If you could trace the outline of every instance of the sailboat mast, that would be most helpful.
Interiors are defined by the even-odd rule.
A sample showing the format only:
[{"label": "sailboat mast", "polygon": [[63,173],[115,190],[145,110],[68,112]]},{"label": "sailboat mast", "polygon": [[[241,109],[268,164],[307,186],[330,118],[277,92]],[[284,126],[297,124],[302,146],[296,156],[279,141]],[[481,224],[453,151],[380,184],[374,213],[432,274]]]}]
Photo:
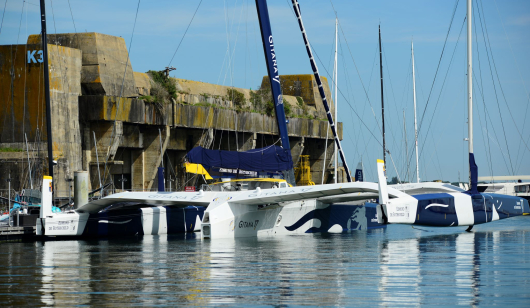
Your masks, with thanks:
[{"label": "sailboat mast", "polygon": [[469,153],[473,155],[473,133],[472,102],[473,104],[472,95],[472,20],[472,1],[468,0],[467,3],[467,58],[468,64],[467,75],[468,97],[468,127],[469,149]]},{"label": "sailboat mast", "polygon": [[385,132],[385,128],[384,109],[384,105],[383,84],[383,73],[382,58],[381,39],[381,35],[380,24],[379,27],[379,41],[380,61],[380,69],[381,89],[381,97],[382,117],[382,127],[383,147],[383,160],[386,167],[386,153]]},{"label": "sailboat mast", "polygon": [[[338,122],[337,114],[338,104],[338,97],[337,93],[338,87],[337,83],[338,73],[337,49],[338,45],[338,20],[336,17],[336,28],[335,35],[336,33],[335,42],[335,67],[334,71],[335,75],[334,77],[335,91],[335,114],[334,119]],[[334,153],[335,153],[334,158],[334,163],[335,167],[334,171],[335,177],[335,183],[337,183],[337,177],[338,179],[337,172],[338,159],[337,150],[337,145],[335,142]]]},{"label": "sailboat mast", "polygon": [[473,101],[472,96],[472,75],[473,77],[472,68],[472,0],[467,0],[467,54],[468,68],[467,72],[468,98],[468,131],[469,153],[469,179],[470,185],[469,194],[478,194],[477,184],[478,180],[478,168],[475,162],[473,147],[473,112],[472,105]]},{"label": "sailboat mast", "polygon": [[48,150],[49,175],[53,178],[53,157],[52,140],[51,117],[51,105],[50,101],[49,78],[48,51],[47,36],[46,23],[45,2],[44,0],[40,0],[41,22],[41,37],[43,57],[43,61],[44,69],[43,67],[44,77],[44,89],[45,93],[46,113],[47,144]]},{"label": "sailboat mast", "polygon": [[297,0],[291,0],[292,2],[294,11],[297,18],[309,58],[310,62],[318,89],[320,95],[325,109],[327,118],[331,128],[334,138],[334,140],[337,146],[337,151],[341,158],[344,168],[348,182],[352,182],[351,174],[350,173],[341,145],[337,132],[335,123],[334,122],[322,84],[318,68],[314,59],[307,35],[303,23],[300,10],[299,4]]},{"label": "sailboat mast", "polygon": [[408,157],[408,143],[406,125],[406,121],[405,110],[403,110],[403,119],[404,127],[405,145],[405,152],[406,150],[405,157],[405,163],[407,166],[406,174],[406,178],[408,181],[410,170],[409,171]]},{"label": "sailboat mast", "polygon": [[416,93],[415,72],[415,66],[414,57],[413,42],[411,42],[412,62],[412,70],[413,86],[413,90],[414,112],[414,122],[415,140],[415,144],[416,166],[416,173],[417,183],[421,182],[420,181],[419,172],[419,162],[418,143],[417,124],[416,103]]},{"label": "sailboat mast", "polygon": [[[267,68],[271,89],[279,133],[282,143],[282,147],[290,153],[290,146],[287,128],[285,112],[283,104],[283,100],[277,63],[276,53],[273,40],[267,4],[266,0],[256,0],[256,6],[261,33]],[[292,169],[286,172],[286,181],[291,185],[295,186],[294,170]]]}]

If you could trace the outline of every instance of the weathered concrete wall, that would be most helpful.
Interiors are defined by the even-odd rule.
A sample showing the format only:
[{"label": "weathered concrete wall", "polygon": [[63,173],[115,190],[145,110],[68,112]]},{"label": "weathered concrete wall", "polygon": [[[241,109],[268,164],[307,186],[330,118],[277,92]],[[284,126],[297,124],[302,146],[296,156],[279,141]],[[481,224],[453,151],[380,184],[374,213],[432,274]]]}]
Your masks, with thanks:
[{"label": "weathered concrete wall", "polygon": [[[324,119],[326,118],[326,114],[314,75],[310,74],[300,74],[298,75],[280,75],[280,82],[282,90],[282,94],[285,96],[296,96],[301,97],[308,108],[308,111],[314,116],[318,118]],[[332,115],[334,111],[334,103],[332,99],[328,81],[326,77],[321,76],[321,80]],[[261,89],[270,89],[270,84],[268,76],[264,76],[262,80]],[[294,105],[292,101],[290,105]]]},{"label": "weathered concrete wall", "polygon": [[[0,139],[0,143],[25,143],[25,133],[29,141],[43,141],[47,139],[46,128],[43,71],[42,58],[39,54],[41,47],[37,45],[8,45],[0,47],[0,100],[2,104],[0,111],[0,117],[2,121]],[[73,171],[81,168],[81,139],[78,118],[78,97],[81,93],[80,81],[81,75],[81,51],[66,47],[48,44],[49,61],[50,95],[52,117],[53,155],[58,164],[54,169],[57,191],[63,191],[68,189],[67,179],[73,178]]]},{"label": "weathered concrete wall", "polygon": [[241,88],[226,86],[218,85],[196,81],[177,78],[171,78],[176,82],[177,90],[181,92],[185,92],[186,94],[199,95],[207,94],[209,96],[218,97],[226,97],[228,89],[233,89],[238,91],[244,94],[246,100],[250,100],[250,90]]},{"label": "weathered concrete wall", "polygon": [[[276,118],[259,113],[243,112],[239,113],[233,110],[176,103],[165,104],[161,113],[161,107],[154,103],[148,103],[138,99],[109,97],[105,96],[81,96],[79,100],[81,118],[85,121],[112,121],[116,120],[131,123],[158,125],[168,125],[176,127],[201,128],[214,128],[218,130],[238,131],[250,133],[277,134]],[[290,118],[288,125],[289,136],[322,138],[326,138],[326,131],[328,127],[328,123],[324,121],[301,118]],[[337,125],[339,137],[342,138],[342,122]],[[328,135],[331,136],[331,130]]]},{"label": "weathered concrete wall", "polygon": [[[295,116],[312,116],[313,118],[326,119],[326,115],[314,76],[301,74],[302,75],[281,75],[280,78],[285,104],[290,106],[291,114]],[[184,79],[172,78],[175,82],[178,90],[177,101],[192,104],[204,103],[229,108],[235,108],[233,103],[227,95],[227,91],[233,87],[212,84]],[[251,94],[251,90],[240,88],[233,88],[234,90],[243,93],[246,101],[244,106],[253,109],[257,109],[257,106],[253,106],[250,102]],[[330,108],[334,113],[334,106],[327,79],[322,76],[322,82],[327,98],[331,103]],[[268,77],[264,76],[261,87],[270,93],[270,85]],[[301,98],[303,102],[298,102],[297,97]]]},{"label": "weathered concrete wall", "polygon": [[[119,96],[126,97],[137,96],[137,92],[135,82],[132,66],[129,59],[124,38],[93,32],[84,33],[75,33],[53,34],[48,34],[48,43],[54,45],[65,46],[78,49],[82,51],[82,70],[81,83],[84,95],[98,95]],[[30,35],[28,38],[28,44],[39,44],[41,40],[40,35]]]},{"label": "weathered concrete wall", "polygon": [[151,85],[150,79],[148,75],[146,73],[134,72],[134,76],[136,91],[137,89],[137,94],[141,96],[146,96],[150,95]]},{"label": "weathered concrete wall", "polygon": [[120,121],[132,123],[136,123],[156,125],[166,125],[167,121],[165,108],[169,107],[154,103],[149,103],[139,99],[133,98],[115,97],[105,96],[86,95],[79,97],[80,119],[83,121]]}]

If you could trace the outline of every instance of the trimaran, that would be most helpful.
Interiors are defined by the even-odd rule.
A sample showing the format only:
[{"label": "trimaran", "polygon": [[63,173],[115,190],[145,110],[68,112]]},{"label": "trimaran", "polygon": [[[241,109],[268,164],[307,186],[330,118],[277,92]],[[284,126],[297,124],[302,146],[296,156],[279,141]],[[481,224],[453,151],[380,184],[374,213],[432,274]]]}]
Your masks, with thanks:
[{"label": "trimaran", "polygon": [[[327,115],[337,148],[343,162],[349,183],[344,183],[271,189],[256,189],[251,191],[147,192],[128,192],[115,194],[86,204],[74,211],[63,213],[52,213],[52,177],[46,176],[43,182],[43,203],[40,218],[37,223],[37,234],[47,236],[83,236],[89,218],[108,206],[119,204],[125,207],[152,206],[152,217],[149,234],[167,233],[170,221],[165,216],[166,209],[178,209],[190,206],[208,206],[200,223],[202,238],[226,238],[310,233],[315,232],[342,232],[357,228],[352,223],[366,227],[366,223],[359,220],[359,211],[377,210],[376,218],[381,224],[394,223],[434,226],[468,226],[468,231],[474,225],[519,215],[529,211],[528,202],[520,198],[502,195],[477,193],[477,168],[474,161],[472,137],[471,40],[471,0],[468,0],[468,34],[469,148],[470,178],[471,188],[468,192],[443,183],[413,183],[404,188],[408,193],[387,186],[383,160],[377,160],[378,183],[362,182],[352,182],[336,130],[302,21],[298,0],[292,0],[293,6]],[[270,27],[266,0],[256,0],[262,38],[279,129],[283,147],[289,150],[289,145],[274,42]],[[47,67],[47,55],[44,0],[41,0],[44,63]],[[378,204],[365,203],[365,206],[355,206],[343,202],[378,199]],[[46,83],[47,122],[50,126],[49,88]],[[412,195],[414,191],[431,191],[435,193]],[[53,169],[51,148],[49,148],[50,173]],[[51,143],[51,128],[48,132],[48,143]],[[107,221],[114,224],[127,223],[120,221]]]}]

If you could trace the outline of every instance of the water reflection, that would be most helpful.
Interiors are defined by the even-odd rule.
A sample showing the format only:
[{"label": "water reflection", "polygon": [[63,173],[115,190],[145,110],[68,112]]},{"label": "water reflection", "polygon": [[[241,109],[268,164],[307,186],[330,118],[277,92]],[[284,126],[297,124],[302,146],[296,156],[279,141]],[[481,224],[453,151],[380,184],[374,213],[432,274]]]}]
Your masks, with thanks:
[{"label": "water reflection", "polygon": [[[41,246],[42,254],[41,278],[42,284],[39,290],[41,303],[48,306],[63,305],[81,305],[89,303],[90,299],[89,292],[91,291],[90,284],[90,267],[86,266],[90,263],[90,256],[81,252],[81,246],[80,242],[74,241],[51,241],[42,244],[37,242],[37,246]],[[75,292],[77,295],[75,299],[65,294]]]},{"label": "water reflection", "polygon": [[421,301],[421,295],[419,286],[422,280],[420,273],[420,262],[419,257],[420,253],[418,239],[408,239],[406,240],[397,240],[385,242],[381,253],[380,270],[381,279],[379,289],[381,293],[382,305],[387,305],[388,302],[418,306]]},{"label": "water reflection", "polygon": [[456,266],[455,278],[457,305],[476,305],[479,293],[480,277],[480,255],[476,253],[475,246],[479,243],[475,241],[475,233],[466,233],[459,234],[455,241],[456,247],[456,256],[455,260]]},{"label": "water reflection", "polygon": [[523,305],[529,301],[525,290],[530,290],[530,260],[528,260],[530,227],[525,216],[518,228],[503,230],[479,230],[469,234],[458,230],[424,232],[399,226],[385,230],[358,231],[347,234],[321,234],[273,238],[203,241],[194,235],[182,236],[164,235],[114,240],[68,241],[0,244],[0,294],[6,299],[1,303],[7,306],[50,306],[101,305],[110,306],[139,305],[146,306],[169,305],[227,306],[282,305],[343,306],[362,305],[398,306],[453,305]]}]

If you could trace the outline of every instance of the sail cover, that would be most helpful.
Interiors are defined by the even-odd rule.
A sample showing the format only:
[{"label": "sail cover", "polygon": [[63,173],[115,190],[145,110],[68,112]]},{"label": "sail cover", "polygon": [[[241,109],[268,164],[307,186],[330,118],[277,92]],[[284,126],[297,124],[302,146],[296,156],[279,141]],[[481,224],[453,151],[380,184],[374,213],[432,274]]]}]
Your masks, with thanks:
[{"label": "sail cover", "polygon": [[290,151],[278,146],[269,146],[269,147],[240,152],[236,151],[212,150],[205,149],[201,147],[196,147],[189,151],[187,155],[188,162],[196,164],[201,164],[206,168],[223,168],[238,169],[252,171],[281,171],[293,169],[293,164]]}]

